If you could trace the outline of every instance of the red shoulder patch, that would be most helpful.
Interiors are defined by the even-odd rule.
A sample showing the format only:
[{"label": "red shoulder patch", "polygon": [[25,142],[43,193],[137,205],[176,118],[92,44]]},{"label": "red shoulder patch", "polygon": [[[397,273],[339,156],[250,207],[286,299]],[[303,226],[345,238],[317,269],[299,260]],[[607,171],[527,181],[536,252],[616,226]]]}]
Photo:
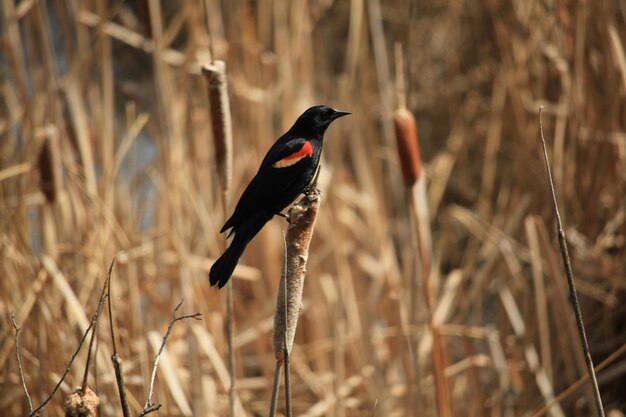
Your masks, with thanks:
[{"label": "red shoulder patch", "polygon": [[286,167],[293,165],[299,161],[306,157],[312,157],[313,153],[313,148],[310,141],[306,141],[301,148],[297,151],[289,155],[274,163],[273,167],[277,168],[281,168]]}]

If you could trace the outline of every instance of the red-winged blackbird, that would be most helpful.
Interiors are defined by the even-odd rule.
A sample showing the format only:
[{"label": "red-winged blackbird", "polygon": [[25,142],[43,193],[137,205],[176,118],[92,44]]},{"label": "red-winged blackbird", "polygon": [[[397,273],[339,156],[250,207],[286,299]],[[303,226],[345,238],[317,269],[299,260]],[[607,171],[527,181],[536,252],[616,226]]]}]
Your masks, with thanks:
[{"label": "red-winged blackbird", "polygon": [[276,141],[265,156],[257,173],[244,191],[232,215],[225,223],[220,232],[231,229],[229,236],[235,234],[231,244],[211,268],[209,275],[211,286],[216,285],[220,288],[224,286],[230,278],[239,259],[248,243],[274,215],[278,214],[295,200],[310,184],[319,164],[325,132],[332,121],[351,113],[336,110],[327,106],[319,105],[310,108],[303,113],[289,130]]}]

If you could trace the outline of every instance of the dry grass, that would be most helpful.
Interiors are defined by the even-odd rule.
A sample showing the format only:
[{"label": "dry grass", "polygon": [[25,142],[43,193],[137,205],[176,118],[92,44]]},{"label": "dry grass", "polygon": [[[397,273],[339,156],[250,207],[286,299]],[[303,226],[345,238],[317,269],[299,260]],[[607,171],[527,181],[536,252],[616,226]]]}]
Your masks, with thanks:
[{"label": "dry grass", "polygon": [[[626,308],[626,8],[621,1],[385,2],[379,0],[238,2],[141,0],[136,2],[0,1],[0,381],[0,414],[8,417],[28,414],[15,356],[11,310],[15,310],[26,382],[36,408],[56,383],[95,310],[109,262],[122,249],[113,278],[113,305],[131,412],[137,414],[146,400],[152,361],[175,306],[184,295],[183,312],[202,312],[203,322],[187,321],[174,328],[160,363],[153,400],[164,404],[158,415],[227,415],[229,382],[224,331],[225,294],[208,287],[207,271],[223,246],[221,191],[214,166],[206,87],[199,68],[210,59],[209,46],[228,66],[234,139],[231,201],[235,201],[269,146],[309,104],[326,103],[354,113],[328,131],[320,182],[324,196],[310,253],[302,314],[291,358],[293,409],[298,416],[430,416],[437,411],[428,320],[411,230],[413,222],[396,152],[392,118],[396,106],[393,59],[395,42],[404,45],[407,106],[417,117],[434,248],[429,263],[434,317],[453,416],[531,415],[586,374],[558,253],[552,207],[540,150],[537,109],[544,105],[544,127],[594,363],[610,359],[597,376],[606,410],[625,410],[626,358]],[[237,408],[241,415],[267,415],[274,365],[270,335],[282,260],[284,220],[276,219],[249,245],[234,282],[237,361]],[[119,415],[108,333],[101,329],[89,384],[99,395],[102,416]],[[547,412],[551,416],[588,416],[594,401],[585,384]],[[62,415],[63,398],[81,383],[86,355],[83,350],[45,415]]]}]

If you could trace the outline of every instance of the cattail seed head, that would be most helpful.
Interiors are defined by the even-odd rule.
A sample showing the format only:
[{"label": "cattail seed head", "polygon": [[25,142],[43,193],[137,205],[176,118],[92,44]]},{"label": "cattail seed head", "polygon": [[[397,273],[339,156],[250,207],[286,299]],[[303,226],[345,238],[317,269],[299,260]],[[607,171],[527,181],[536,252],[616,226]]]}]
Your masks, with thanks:
[{"label": "cattail seed head", "polygon": [[402,108],[396,111],[393,118],[396,137],[397,148],[399,156],[403,178],[407,187],[412,187],[420,176],[421,164],[419,148],[419,143],[415,118],[408,110]]},{"label": "cattail seed head", "polygon": [[291,352],[294,340],[302,303],[303,290],[309,246],[311,240],[320,203],[321,194],[318,190],[314,189],[304,198],[289,210],[290,224],[286,236],[286,260],[282,274],[278,291],[276,312],[274,320],[273,341],[273,348],[276,361],[280,363],[284,360],[284,351]]},{"label": "cattail seed head", "polygon": [[225,191],[229,189],[232,176],[232,127],[228,92],[226,74],[226,64],[222,61],[214,61],[209,64],[203,66],[202,72],[208,83],[208,93],[215,153],[215,160],[222,190]]},{"label": "cattail seed head", "polygon": [[40,189],[45,196],[47,202],[52,203],[56,201],[60,188],[60,169],[59,164],[60,160],[58,147],[57,132],[55,128],[49,128],[43,132],[45,136],[42,144],[37,163],[40,176]]}]

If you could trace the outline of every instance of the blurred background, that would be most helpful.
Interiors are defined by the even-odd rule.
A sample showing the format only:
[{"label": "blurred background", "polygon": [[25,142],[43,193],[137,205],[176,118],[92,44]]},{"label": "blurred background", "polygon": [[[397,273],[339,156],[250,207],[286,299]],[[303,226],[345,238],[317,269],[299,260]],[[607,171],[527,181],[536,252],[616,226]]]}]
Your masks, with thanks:
[{"label": "blurred background", "polygon": [[[541,150],[538,110],[543,105],[543,124],[585,323],[605,408],[615,417],[626,411],[626,4],[623,0],[403,1],[359,0],[157,1],[2,0],[0,12],[0,414],[8,417],[28,414],[17,368],[11,310],[17,315],[25,380],[37,406],[58,380],[93,314],[110,261],[122,250],[113,274],[112,299],[131,410],[136,415],[146,401],[152,362],[176,305],[183,298],[182,313],[202,312],[203,320],[176,323],[157,374],[153,401],[164,404],[158,416],[227,416],[229,376],[226,370],[225,293],[209,287],[206,273],[225,245],[219,229],[269,147],[309,105],[324,103],[354,114],[333,124],[327,133],[320,182],[323,198],[310,253],[301,316],[292,357],[293,414],[301,416],[593,416],[593,400],[588,383],[572,387],[586,373],[556,239],[555,218]],[[276,217],[249,246],[234,276],[234,302],[238,408],[241,416],[267,415],[274,367],[271,332],[282,259],[284,220]],[[206,84],[199,67],[214,58],[226,61],[233,123],[233,176],[228,213],[224,213],[215,167]],[[401,102],[396,86],[404,79],[406,104],[417,120],[425,193],[420,198],[433,248],[418,257],[410,202],[416,194],[403,185],[392,117]],[[101,323],[96,360],[88,383],[100,395],[102,416],[121,415],[110,361],[111,343],[106,323]],[[86,357],[84,347],[59,391],[44,414],[62,416],[63,397],[81,383]],[[437,338],[432,339],[422,282],[427,264]],[[544,408],[551,399],[569,389],[549,411]],[[432,357],[445,379],[436,381]]]}]

